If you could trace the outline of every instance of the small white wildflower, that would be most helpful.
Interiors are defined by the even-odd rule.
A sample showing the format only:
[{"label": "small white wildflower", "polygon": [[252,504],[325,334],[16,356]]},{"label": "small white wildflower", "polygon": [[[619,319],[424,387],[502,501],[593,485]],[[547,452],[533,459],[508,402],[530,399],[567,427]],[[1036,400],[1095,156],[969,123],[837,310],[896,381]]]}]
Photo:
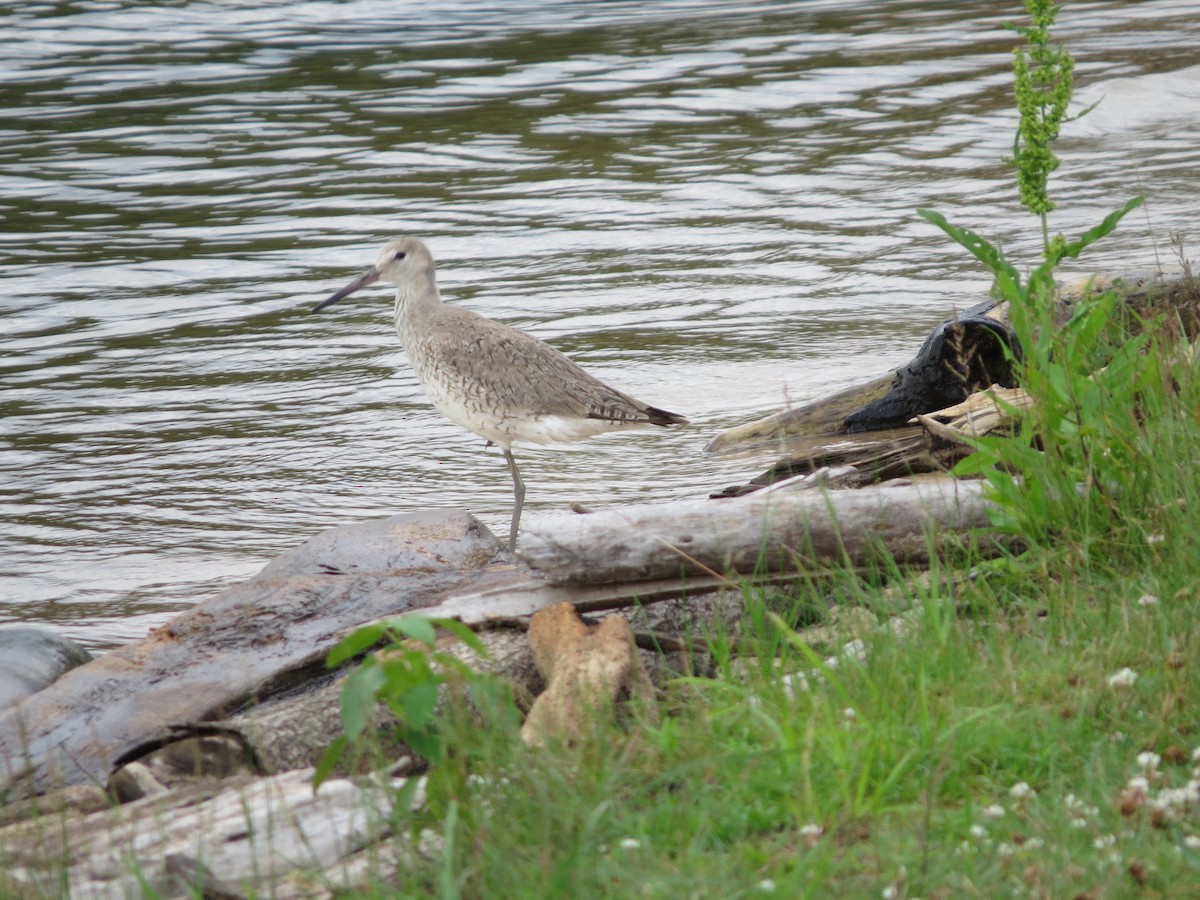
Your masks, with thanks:
[{"label": "small white wildflower", "polygon": [[843,710],[843,717],[845,720],[852,721],[857,718],[857,714],[855,708],[848,707]]},{"label": "small white wildflower", "polygon": [[1137,601],[1140,606],[1145,607],[1156,606],[1159,602],[1159,598],[1155,595],[1147,593],[1140,596]]},{"label": "small white wildflower", "polygon": [[890,885],[881,890],[881,897],[885,900],[896,900],[899,896],[899,889],[894,885]]},{"label": "small white wildflower", "polygon": [[1044,847],[1044,842],[1041,838],[1035,837],[1029,837],[1022,846],[1023,849],[1027,851],[1040,849]]},{"label": "small white wildflower", "polygon": [[1164,797],[1161,795],[1151,800],[1149,805],[1153,809],[1169,817],[1174,818],[1177,809],[1175,804],[1168,797]]},{"label": "small white wildflower", "polygon": [[1165,535],[1156,533],[1147,535],[1146,534],[1145,541],[1148,545],[1154,545],[1163,543],[1165,540]]},{"label": "small white wildflower", "polygon": [[842,653],[846,657],[860,661],[866,661],[867,657],[866,647],[864,641],[856,638],[846,643],[843,648]]},{"label": "small white wildflower", "polygon": [[627,837],[620,840],[619,845],[622,850],[634,850],[640,848],[641,842],[639,839],[631,837]]},{"label": "small white wildflower", "polygon": [[[1099,814],[1099,808],[1087,805],[1084,801],[1072,794],[1068,794],[1064,800],[1064,804],[1068,809],[1078,816],[1083,817],[1093,817]],[[1128,787],[1133,788],[1133,780],[1132,778]]]},{"label": "small white wildflower", "polygon": [[1112,743],[1120,743],[1126,741],[1126,736],[1123,732],[1114,732],[1108,736]]},{"label": "small white wildflower", "polygon": [[1147,751],[1139,754],[1136,759],[1138,765],[1143,771],[1152,772],[1156,771],[1161,761],[1161,756],[1153,752]]},{"label": "small white wildflower", "polygon": [[1014,855],[1015,851],[1014,847],[1007,843],[1002,843],[996,847],[997,854],[1001,857],[1010,857]]},{"label": "small white wildflower", "polygon": [[1130,668],[1126,667],[1108,677],[1108,685],[1113,688],[1125,688],[1132,687],[1137,680],[1138,674]]},{"label": "small white wildflower", "polygon": [[1013,785],[1009,791],[1009,795],[1015,799],[1030,799],[1036,797],[1036,791],[1025,782],[1021,781]]},{"label": "small white wildflower", "polygon": [[762,879],[757,886],[757,890],[762,893],[774,893],[776,889],[776,883],[771,879]]},{"label": "small white wildflower", "polygon": [[1187,835],[1184,839],[1184,843],[1190,850],[1200,851],[1200,835]]},{"label": "small white wildflower", "polygon": [[968,840],[962,840],[955,850],[955,855],[960,856],[969,854],[974,851],[974,847]]},{"label": "small white wildflower", "polygon": [[1073,827],[1079,829],[1086,828],[1089,824],[1086,818],[1080,816],[1076,816],[1071,819],[1071,823]]},{"label": "small white wildflower", "polygon": [[419,833],[417,839],[417,850],[420,856],[427,860],[435,859],[444,855],[444,838],[430,829],[422,829]]},{"label": "small white wildflower", "polygon": [[796,672],[783,675],[781,681],[785,694],[789,699],[793,699],[797,693],[805,693],[809,692],[810,688],[808,680],[804,673],[800,672]]},{"label": "small white wildflower", "polygon": [[1116,842],[1116,836],[1113,834],[1106,834],[1098,837],[1094,839],[1093,844],[1094,847],[1099,850],[1114,846]]},{"label": "small white wildflower", "polygon": [[1157,796],[1152,802],[1152,806],[1167,811],[1171,811],[1177,808],[1181,809],[1191,805],[1200,804],[1200,781],[1193,780],[1183,787],[1177,788],[1166,788],[1160,791]]},{"label": "small white wildflower", "polygon": [[981,840],[987,837],[988,833],[987,829],[983,826],[978,824],[973,824],[969,829],[969,833],[974,839]]},{"label": "small white wildflower", "polygon": [[837,667],[839,662],[838,657],[832,656],[825,659],[825,666],[832,669]]},{"label": "small white wildflower", "polygon": [[1004,807],[998,804],[992,804],[982,810],[982,814],[986,817],[991,818],[1001,818],[1007,813]]},{"label": "small white wildflower", "polygon": [[804,837],[820,837],[823,833],[823,827],[817,823],[809,822],[802,826],[799,831],[800,835]]},{"label": "small white wildflower", "polygon": [[903,637],[907,636],[913,627],[912,623],[906,619],[900,617],[896,617],[888,621],[888,626],[895,636],[899,637]]},{"label": "small white wildflower", "polygon": [[1131,791],[1135,792],[1146,793],[1149,789],[1149,782],[1144,776],[1134,776],[1129,779],[1127,783],[1127,788]]}]

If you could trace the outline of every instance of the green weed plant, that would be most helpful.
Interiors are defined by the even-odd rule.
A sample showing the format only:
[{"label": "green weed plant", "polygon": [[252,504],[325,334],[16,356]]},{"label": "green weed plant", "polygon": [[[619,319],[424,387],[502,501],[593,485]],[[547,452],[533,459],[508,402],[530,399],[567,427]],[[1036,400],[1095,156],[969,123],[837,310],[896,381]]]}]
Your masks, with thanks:
[{"label": "green weed plant", "polygon": [[1047,214],[1056,207],[1048,193],[1048,177],[1059,165],[1052,146],[1065,119],[1072,91],[1073,59],[1063,47],[1052,44],[1049,30],[1060,8],[1047,0],[1025,0],[1033,24],[1012,27],[1028,44],[1014,51],[1015,97],[1019,115],[1013,158],[1021,203],[1040,218],[1044,257],[1024,278],[998,247],[970,229],[952,224],[938,212],[921,208],[917,213],[944,231],[993,273],[995,297],[1005,303],[1022,353],[1014,361],[1020,384],[1034,400],[1033,412],[1022,417],[1020,432],[1012,438],[983,438],[975,443],[976,453],[958,466],[956,474],[984,476],[998,506],[996,524],[1038,541],[1069,533],[1097,534],[1106,532],[1114,494],[1130,487],[1125,458],[1112,452],[1113,444],[1129,434],[1130,415],[1157,372],[1144,333],[1116,334],[1112,326],[1119,296],[1112,290],[1085,290],[1065,320],[1059,310],[1059,293],[1053,276],[1062,260],[1078,258],[1087,247],[1112,232],[1124,217],[1143,203],[1143,197],[1134,197],[1075,240],[1049,236]]},{"label": "green weed plant", "polygon": [[445,629],[482,657],[487,654],[477,635],[462,623],[448,619],[432,619],[416,615],[405,615],[376,622],[356,629],[331,650],[325,663],[333,669],[386,643],[385,647],[366,655],[347,677],[339,699],[344,732],[324,751],[314,774],[314,790],[329,777],[350,746],[367,744],[368,728],[380,703],[394,716],[394,741],[433,763],[443,760],[445,748],[436,715],[440,686],[454,680],[479,690],[487,679],[451,653],[436,650],[437,628]]}]

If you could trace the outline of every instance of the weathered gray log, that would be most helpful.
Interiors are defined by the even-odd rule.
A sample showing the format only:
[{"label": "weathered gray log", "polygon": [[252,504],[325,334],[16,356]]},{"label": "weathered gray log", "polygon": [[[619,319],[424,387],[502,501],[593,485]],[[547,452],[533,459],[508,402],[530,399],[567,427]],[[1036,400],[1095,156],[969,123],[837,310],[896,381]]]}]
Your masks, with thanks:
[{"label": "weathered gray log", "polygon": [[638,506],[577,517],[549,517],[527,525],[518,555],[554,583],[584,585],[605,581],[630,581],[687,577],[698,574],[721,575],[823,569],[842,564],[861,565],[884,551],[899,563],[927,562],[932,545],[931,532],[965,530],[987,526],[989,504],[982,498],[982,483],[938,479],[842,491],[788,491],[786,483],[746,496],[717,502],[703,501]]},{"label": "weathered gray log", "polygon": [[974,390],[996,383],[1012,385],[1013,369],[1006,349],[1016,343],[1004,306],[988,300],[960,314],[949,317],[934,328],[912,361],[896,370],[802,406],[789,408],[720,433],[707,444],[703,452],[716,454],[746,450],[786,452],[790,458],[805,455],[809,440],[903,427],[909,418],[962,401]]},{"label": "weathered gray log", "polygon": [[[523,563],[488,559],[499,545],[464,513],[425,513],[334,529],[281,556],[251,580],[200,604],[155,631],[147,639],[104,656],[29,699],[0,720],[0,794],[12,798],[39,794],[63,784],[107,785],[110,774],[132,760],[145,759],[168,785],[221,773],[230,754],[243,757],[250,770],[270,772],[312,764],[340,729],[337,708],[338,687],[323,669],[327,650],[354,628],[376,619],[416,609],[432,617],[453,617],[472,625],[486,625],[489,619],[526,617],[547,606],[570,600],[582,610],[598,610],[703,594],[724,584],[710,576],[583,589],[557,587],[538,581]],[[521,660],[507,660],[512,671],[493,668],[521,683],[529,669]],[[124,799],[141,789],[123,780],[110,786]],[[194,772],[176,762],[194,752]]]},{"label": "weathered gray log", "polygon": [[[635,630],[646,635],[646,645],[653,645],[650,635],[669,637],[693,635],[715,627],[735,629],[741,608],[741,591],[730,592],[725,580],[704,577],[682,580],[582,587],[553,586],[543,582],[523,581],[457,597],[421,611],[424,616],[458,619],[466,624],[486,629],[479,635],[488,655],[480,658],[463,645],[443,647],[477,670],[505,678],[518,697],[531,701],[543,686],[523,632],[511,628],[544,608],[568,601],[580,610],[598,611],[635,606],[626,613]],[[342,680],[338,672],[312,678],[304,687],[215,722],[171,723],[156,736],[164,744],[140,759],[166,787],[228,774],[231,761],[243,760],[264,775],[313,765],[342,730],[339,701]],[[642,665],[658,680],[689,671],[695,661],[689,652],[658,648],[642,652]],[[110,783],[122,799],[131,796],[123,767]],[[375,727],[386,732],[393,722],[381,713]],[[494,621],[501,630],[488,629]]]},{"label": "weathered gray log", "polygon": [[918,426],[851,437],[839,436],[814,439],[805,450],[777,461],[763,473],[743,484],[728,487],[709,496],[715,499],[742,496],[798,476],[809,476],[803,481],[817,487],[860,487],[892,479],[938,472],[945,473],[973,451],[967,439],[992,434],[1011,434],[1018,419],[1015,411],[1029,408],[1032,402],[1023,389],[995,386],[973,393],[965,401],[937,411],[916,416],[913,422]]},{"label": "weathered gray log", "polygon": [[[799,476],[806,476],[813,487],[845,488],[863,487],[888,480],[945,470],[929,455],[924,432],[921,428],[909,427],[851,437],[838,436],[791,442],[792,448],[789,455],[776,461],[765,471],[744,483],[730,486],[710,494],[711,499],[723,499],[745,495]],[[798,449],[801,442],[805,445],[803,450]]]},{"label": "weathered gray log", "polygon": [[62,784],[104,784],[112,769],[152,748],[172,724],[218,718],[324,670],[324,660],[331,647],[353,627],[373,619],[435,605],[457,590],[510,579],[524,567],[498,559],[499,544],[488,530],[462,510],[421,512],[326,531],[276,559],[255,577],[179,615],[137,644],[119,649],[76,669],[0,716],[0,799],[37,794]]},{"label": "weathered gray log", "polygon": [[[583,611],[699,594],[730,584],[730,573],[749,579],[862,560],[880,545],[902,563],[928,558],[926,526],[959,530],[987,523],[977,485],[946,484],[821,493],[776,489],[733,501],[680,503],[548,520],[529,525],[521,553],[541,574],[520,563],[497,560],[495,538],[465,513],[422,513],[333,530],[280,557],[252,579],[176,617],[140,643],[116,651],[74,671],[0,718],[0,792],[10,798],[41,793],[63,784],[105,784],[113,770],[172,742],[213,733],[193,725],[220,719],[324,673],[327,651],[353,627],[410,609],[479,626],[491,618],[521,617],[566,599]],[[311,740],[275,760],[275,765],[294,765],[318,754],[337,725],[325,720],[303,730]],[[274,728],[222,733],[260,762],[271,755],[252,746]],[[295,728],[281,739],[296,740]]]},{"label": "weathered gray log", "polygon": [[[5,871],[0,876],[0,892],[5,896],[66,896],[82,898],[128,898],[152,893],[163,898],[272,896],[271,885],[300,868],[337,880],[339,863],[388,835],[397,791],[403,780],[330,780],[314,793],[311,768],[251,781],[237,780],[224,786],[176,792],[61,822],[54,816],[0,830],[0,845],[4,847]],[[414,803],[424,801],[419,791]]]}]

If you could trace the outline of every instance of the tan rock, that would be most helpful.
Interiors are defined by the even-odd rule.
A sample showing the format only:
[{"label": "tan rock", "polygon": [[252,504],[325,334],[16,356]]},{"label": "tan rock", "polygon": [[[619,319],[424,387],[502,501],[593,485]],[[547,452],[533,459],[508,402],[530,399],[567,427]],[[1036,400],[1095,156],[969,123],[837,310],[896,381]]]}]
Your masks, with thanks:
[{"label": "tan rock", "polygon": [[610,710],[623,697],[650,702],[653,697],[653,686],[641,664],[629,623],[622,616],[612,615],[597,626],[587,626],[571,603],[564,602],[537,612],[530,621],[529,641],[536,665],[546,681],[548,687],[535,701],[522,729],[522,737],[528,744],[541,745],[556,737],[572,741],[585,734],[590,718]]}]

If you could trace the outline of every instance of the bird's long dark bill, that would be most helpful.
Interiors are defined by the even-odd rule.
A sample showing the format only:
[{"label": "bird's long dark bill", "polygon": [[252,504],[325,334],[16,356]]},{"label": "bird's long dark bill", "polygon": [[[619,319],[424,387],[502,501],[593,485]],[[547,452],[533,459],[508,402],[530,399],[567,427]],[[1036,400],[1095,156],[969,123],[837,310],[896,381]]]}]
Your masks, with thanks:
[{"label": "bird's long dark bill", "polygon": [[314,307],[311,312],[317,312],[346,297],[358,290],[378,280],[380,272],[373,267],[360,277]]}]

